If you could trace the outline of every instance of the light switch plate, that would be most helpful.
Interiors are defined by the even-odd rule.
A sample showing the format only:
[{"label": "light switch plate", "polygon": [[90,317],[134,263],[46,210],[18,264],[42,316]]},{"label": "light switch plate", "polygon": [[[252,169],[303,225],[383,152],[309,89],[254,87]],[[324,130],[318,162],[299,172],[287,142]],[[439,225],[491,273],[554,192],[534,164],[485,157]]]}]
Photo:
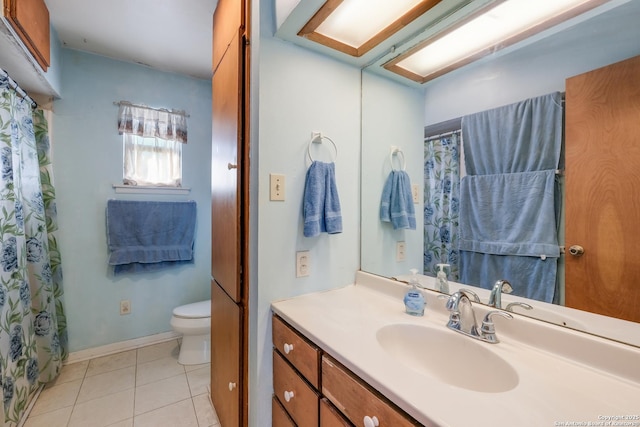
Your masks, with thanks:
[{"label": "light switch plate", "polygon": [[282,174],[270,174],[270,201],[285,201],[285,176]]},{"label": "light switch plate", "polygon": [[414,204],[418,204],[419,202],[419,186],[418,184],[414,184],[411,186],[413,202]]}]

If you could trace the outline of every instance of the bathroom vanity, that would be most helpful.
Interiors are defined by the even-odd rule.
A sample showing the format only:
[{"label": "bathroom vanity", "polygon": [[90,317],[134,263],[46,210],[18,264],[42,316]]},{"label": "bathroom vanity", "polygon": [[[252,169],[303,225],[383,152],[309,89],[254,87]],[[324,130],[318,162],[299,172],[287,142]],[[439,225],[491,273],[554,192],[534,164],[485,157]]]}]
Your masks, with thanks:
[{"label": "bathroom vanity", "polygon": [[[428,304],[423,318],[405,314],[402,297],[408,286],[402,283],[358,271],[355,283],[340,289],[307,295],[273,303],[273,358],[274,370],[273,425],[278,426],[381,426],[515,426],[602,425],[640,425],[640,348],[605,339],[514,314],[513,320],[495,316],[495,329],[500,342],[493,344],[479,341],[446,328],[449,315],[445,307],[447,298],[435,291],[423,290]],[[473,308],[479,324],[490,308],[474,303]]]}]

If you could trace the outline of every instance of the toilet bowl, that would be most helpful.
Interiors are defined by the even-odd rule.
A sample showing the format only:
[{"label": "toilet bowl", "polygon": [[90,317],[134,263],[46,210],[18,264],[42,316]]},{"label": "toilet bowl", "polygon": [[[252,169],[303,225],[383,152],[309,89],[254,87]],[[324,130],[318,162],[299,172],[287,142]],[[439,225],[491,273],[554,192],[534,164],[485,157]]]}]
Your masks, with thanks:
[{"label": "toilet bowl", "polygon": [[181,365],[190,365],[208,363],[210,362],[211,300],[207,300],[177,307],[173,309],[173,314],[170,323],[174,331],[184,334],[183,335],[178,361]]}]

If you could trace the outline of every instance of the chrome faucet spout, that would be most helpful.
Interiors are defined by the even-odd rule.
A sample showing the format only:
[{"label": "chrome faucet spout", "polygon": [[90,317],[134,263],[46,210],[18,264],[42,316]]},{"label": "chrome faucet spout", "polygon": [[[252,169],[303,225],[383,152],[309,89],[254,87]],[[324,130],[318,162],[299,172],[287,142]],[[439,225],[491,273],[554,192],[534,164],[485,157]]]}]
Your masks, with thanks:
[{"label": "chrome faucet spout", "polygon": [[447,310],[450,311],[450,318],[447,326],[452,329],[467,335],[475,336],[479,336],[476,317],[469,297],[463,289],[451,295],[447,303]]},{"label": "chrome faucet spout", "polygon": [[514,290],[511,285],[507,280],[503,279],[496,281],[492,289],[489,300],[488,304],[489,306],[501,309],[502,307],[501,297],[502,293],[510,293]]}]

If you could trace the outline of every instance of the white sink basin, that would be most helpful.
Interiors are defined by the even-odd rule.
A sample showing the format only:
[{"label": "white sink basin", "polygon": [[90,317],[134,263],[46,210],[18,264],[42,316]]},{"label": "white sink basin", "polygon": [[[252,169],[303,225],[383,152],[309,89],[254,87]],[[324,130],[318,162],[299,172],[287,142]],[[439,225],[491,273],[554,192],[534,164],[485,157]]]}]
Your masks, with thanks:
[{"label": "white sink basin", "polygon": [[377,332],[376,337],[382,348],[394,358],[413,370],[436,378],[452,386],[485,393],[496,393],[509,391],[518,385],[519,379],[517,373],[510,364],[487,347],[494,345],[477,341],[470,337],[448,330],[410,324],[394,324],[380,328]]}]

